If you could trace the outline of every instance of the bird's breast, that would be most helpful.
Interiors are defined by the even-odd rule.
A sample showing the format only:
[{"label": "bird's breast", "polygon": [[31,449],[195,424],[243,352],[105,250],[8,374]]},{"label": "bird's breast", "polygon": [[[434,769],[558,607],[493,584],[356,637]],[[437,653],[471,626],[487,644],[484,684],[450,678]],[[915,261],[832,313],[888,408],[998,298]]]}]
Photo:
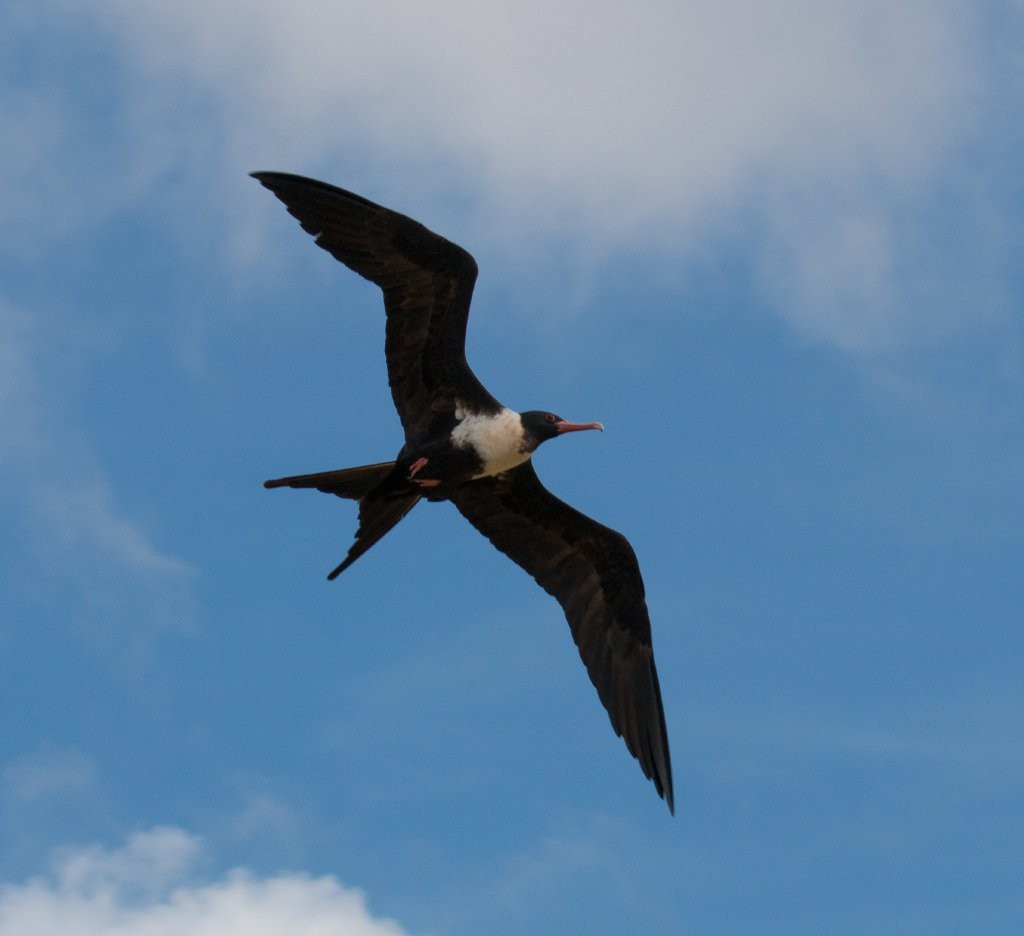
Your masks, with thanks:
[{"label": "bird's breast", "polygon": [[514,467],[528,460],[533,451],[526,446],[521,418],[517,412],[504,408],[496,414],[478,414],[472,413],[465,415],[451,433],[452,444],[457,448],[474,450],[481,463],[481,469],[472,477],[477,478],[494,475]]}]

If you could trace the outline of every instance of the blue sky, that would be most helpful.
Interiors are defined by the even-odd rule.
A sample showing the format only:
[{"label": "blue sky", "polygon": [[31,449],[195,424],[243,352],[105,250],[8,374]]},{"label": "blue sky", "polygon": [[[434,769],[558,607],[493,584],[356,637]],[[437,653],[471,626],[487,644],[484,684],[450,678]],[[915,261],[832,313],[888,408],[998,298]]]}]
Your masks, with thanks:
[{"label": "blue sky", "polygon": [[[0,935],[231,932],[310,934],[715,933],[1018,933],[1023,922],[1024,502],[1024,242],[1022,13],[1019,3],[861,2],[554,4],[175,3],[12,0],[0,15],[0,459],[7,492],[0,505]],[[392,458],[402,439],[386,388],[380,294],[322,253],[247,172],[289,170],[331,181],[412,215],[472,251],[481,266],[468,342],[472,366],[503,403],[606,424],[539,452],[538,472],[557,494],[631,538],[644,569],[675,770],[677,815],[672,819],[608,725],[556,604],[445,505],[424,505],[334,584],[323,577],[345,554],[356,523],[351,505],[313,493],[262,490],[264,478]]]}]

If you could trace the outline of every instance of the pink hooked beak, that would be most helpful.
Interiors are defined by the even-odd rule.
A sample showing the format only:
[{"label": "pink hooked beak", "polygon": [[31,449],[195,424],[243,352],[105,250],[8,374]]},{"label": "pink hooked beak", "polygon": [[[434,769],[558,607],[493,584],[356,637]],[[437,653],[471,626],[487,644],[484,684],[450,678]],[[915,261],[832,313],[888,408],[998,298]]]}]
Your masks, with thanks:
[{"label": "pink hooked beak", "polygon": [[599,422],[576,423],[562,420],[554,424],[558,435],[569,432],[587,430],[596,430],[603,431],[605,427]]}]

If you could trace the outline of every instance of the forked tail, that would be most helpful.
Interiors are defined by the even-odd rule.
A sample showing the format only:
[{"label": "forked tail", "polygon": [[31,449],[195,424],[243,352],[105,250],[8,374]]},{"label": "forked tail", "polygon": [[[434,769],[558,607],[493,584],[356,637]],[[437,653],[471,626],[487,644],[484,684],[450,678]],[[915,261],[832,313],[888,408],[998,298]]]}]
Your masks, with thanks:
[{"label": "forked tail", "polygon": [[266,481],[263,485],[267,488],[285,487],[314,489],[359,502],[359,524],[354,542],[345,559],[328,575],[328,579],[333,580],[379,540],[408,513],[421,497],[417,490],[411,490],[407,482],[393,473],[394,461],[304,475],[299,475]]}]

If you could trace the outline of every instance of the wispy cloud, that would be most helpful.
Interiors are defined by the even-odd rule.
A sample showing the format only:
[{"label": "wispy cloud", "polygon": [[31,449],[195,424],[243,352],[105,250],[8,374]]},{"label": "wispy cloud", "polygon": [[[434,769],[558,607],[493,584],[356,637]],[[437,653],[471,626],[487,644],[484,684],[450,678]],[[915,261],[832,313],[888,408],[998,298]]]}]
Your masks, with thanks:
[{"label": "wispy cloud", "polygon": [[30,565],[18,563],[19,576],[61,570],[62,583],[77,582],[90,603],[108,610],[138,591],[145,592],[148,619],[165,627],[175,617],[179,627],[188,617],[190,583],[196,571],[185,561],[157,547],[138,520],[125,513],[88,439],[74,426],[71,386],[57,387],[41,374],[60,369],[58,361],[42,359],[62,357],[63,350],[46,332],[45,324],[3,303],[0,299],[0,425],[5,441],[0,457],[10,489],[19,493],[7,501],[4,510],[12,529],[20,530],[25,545],[18,554],[31,553],[35,561]]},{"label": "wispy cloud", "polygon": [[97,470],[89,478],[51,477],[37,488],[35,500],[37,515],[49,528],[51,535],[50,541],[61,553],[98,555],[137,575],[178,578],[191,575],[194,571],[187,562],[158,550],[136,522],[120,513],[109,485]]},{"label": "wispy cloud", "polygon": [[651,890],[636,891],[630,881],[630,870],[649,863],[654,868],[661,845],[629,823],[599,813],[591,815],[576,814],[558,829],[520,843],[492,863],[481,863],[444,889],[437,913],[454,931],[483,932],[498,913],[507,932],[527,932],[546,925],[556,932],[571,930],[582,901],[588,900],[587,893],[600,892],[603,900],[642,907],[649,913],[653,897]]},{"label": "wispy cloud", "polygon": [[930,777],[945,781],[954,780],[966,790],[972,787],[1015,789],[1024,775],[1024,755],[1018,742],[1022,725],[1020,692],[983,687],[973,691],[965,687],[950,700],[943,697],[913,701],[887,718],[843,719],[838,713],[831,718],[823,714],[764,712],[758,717],[715,714],[692,720],[695,734],[708,739],[730,778],[760,771],[788,757],[824,756],[850,763],[856,762],[874,767],[898,765],[927,772]]},{"label": "wispy cloud", "polygon": [[79,750],[46,748],[21,757],[5,766],[0,774],[2,780],[4,795],[11,805],[91,792],[95,788],[97,775],[96,766],[92,759]]},{"label": "wispy cloud", "polygon": [[79,936],[114,936],[128,932],[140,936],[241,933],[253,936],[287,933],[301,936],[399,936],[405,932],[397,923],[371,915],[362,892],[344,887],[330,876],[314,878],[301,874],[283,874],[261,879],[238,869],[217,880],[202,883],[194,880],[194,870],[202,855],[201,841],[177,828],[159,827],[132,835],[121,848],[109,849],[99,845],[56,852],[51,873],[25,882],[0,885],[0,936],[75,934]]}]

